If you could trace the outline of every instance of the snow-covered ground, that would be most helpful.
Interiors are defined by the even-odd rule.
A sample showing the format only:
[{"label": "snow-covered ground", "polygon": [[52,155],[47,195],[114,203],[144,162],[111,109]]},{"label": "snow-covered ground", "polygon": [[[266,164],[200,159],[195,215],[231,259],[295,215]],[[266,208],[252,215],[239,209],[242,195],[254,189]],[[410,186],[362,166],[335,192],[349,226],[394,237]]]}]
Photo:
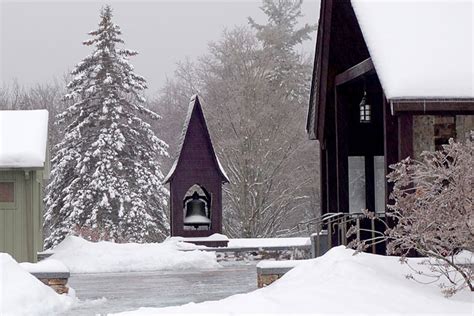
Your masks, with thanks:
[{"label": "snow-covered ground", "polygon": [[39,315],[53,315],[64,311],[71,307],[74,303],[75,299],[73,295],[59,295],[52,289],[44,284],[24,269],[9,255],[4,253],[0,253],[0,315],[4,316]]},{"label": "snow-covered ground", "polygon": [[[342,247],[336,247],[320,258],[309,260],[299,265],[268,287],[245,294],[239,294],[217,301],[202,302],[198,304],[192,303],[180,306],[161,308],[141,308],[134,311],[121,313],[117,315],[154,315],[166,313],[218,313],[222,314],[257,313],[283,313],[287,314],[304,313],[327,315],[335,313],[365,315],[378,315],[382,314],[399,315],[431,314],[444,315],[473,315],[473,294],[466,290],[461,292],[450,298],[444,298],[436,284],[422,284],[406,279],[405,275],[412,272],[407,265],[402,265],[396,257],[381,256],[363,253],[353,257],[353,251]],[[409,259],[411,265],[415,265],[424,259]]]},{"label": "snow-covered ground", "polygon": [[[215,268],[219,266],[214,252],[206,252],[198,250],[195,245],[181,242],[175,240],[169,239],[161,243],[155,243],[141,244],[133,243],[119,244],[105,241],[97,242],[90,242],[78,237],[70,236],[52,250],[54,254],[44,261],[53,260],[57,260],[63,263],[69,269],[71,273],[88,273],[121,272],[164,270],[174,270]],[[194,249],[193,251],[180,251],[180,249]]]}]

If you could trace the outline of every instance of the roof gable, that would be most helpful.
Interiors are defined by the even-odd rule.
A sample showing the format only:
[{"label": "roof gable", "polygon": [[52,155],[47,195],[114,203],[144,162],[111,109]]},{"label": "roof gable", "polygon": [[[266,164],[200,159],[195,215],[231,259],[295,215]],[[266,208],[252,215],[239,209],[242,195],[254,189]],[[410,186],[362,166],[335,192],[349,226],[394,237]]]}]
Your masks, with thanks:
[{"label": "roof gable", "polygon": [[405,0],[382,1],[370,0],[321,0],[320,15],[309,107],[306,127],[309,137],[320,141],[322,148],[325,148],[326,123],[334,119],[334,99],[335,77],[367,59],[371,58],[385,96],[392,104],[406,100],[419,102],[432,101],[441,104],[443,109],[461,110],[465,113],[474,111],[474,27],[474,0],[409,1]]},{"label": "roof gable", "polygon": [[[335,76],[369,57],[368,51],[354,13],[349,1],[337,0],[322,0],[321,2],[316,47],[316,51],[314,64],[307,124],[307,131],[311,139],[324,140],[325,124],[328,115],[332,109],[326,105],[333,103],[334,95],[334,82]],[[324,148],[324,141],[322,145]]]},{"label": "roof gable", "polygon": [[26,111],[0,111],[0,168],[40,168],[44,167],[47,153],[48,124],[48,110],[28,110]]},{"label": "roof gable", "polygon": [[[190,138],[198,136],[193,134],[198,133],[204,137],[204,141],[206,145],[206,148],[216,169],[221,177],[224,183],[229,182],[229,180],[217,156],[213,147],[210,135],[199,98],[196,94],[191,99],[186,117],[179,147],[178,156],[172,166],[168,174],[165,178],[163,182],[166,183],[170,182],[178,170],[183,167],[182,164],[185,159],[184,155],[189,155],[189,153],[192,149],[193,144],[191,144]],[[199,151],[203,151],[200,148]]]}]

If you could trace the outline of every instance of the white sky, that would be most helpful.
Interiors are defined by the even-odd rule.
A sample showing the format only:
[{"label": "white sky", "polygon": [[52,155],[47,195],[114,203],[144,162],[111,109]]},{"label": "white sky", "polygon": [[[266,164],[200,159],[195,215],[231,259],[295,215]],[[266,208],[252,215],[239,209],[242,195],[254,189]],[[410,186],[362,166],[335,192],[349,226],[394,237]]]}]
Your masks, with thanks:
[{"label": "white sky", "polygon": [[[126,48],[137,50],[140,54],[130,59],[137,73],[144,76],[148,82],[149,88],[148,93],[152,94],[161,88],[167,76],[171,78],[177,62],[183,60],[187,57],[194,58],[206,53],[208,42],[218,40],[224,28],[247,24],[247,17],[252,16],[260,23],[265,23],[265,17],[259,8],[261,1],[240,1],[236,0],[206,1],[199,0],[177,1],[70,1],[12,1],[0,0],[0,84],[10,83],[15,79],[21,84],[27,86],[59,79],[84,57],[90,53],[91,49],[82,45],[82,41],[88,38],[87,32],[96,28],[99,21],[99,10],[104,3],[110,3],[114,10],[114,22],[121,26]],[[304,0],[302,23],[316,23],[319,12],[319,0]],[[305,43],[301,48],[305,53],[314,54],[316,34],[313,33],[312,40]]]}]

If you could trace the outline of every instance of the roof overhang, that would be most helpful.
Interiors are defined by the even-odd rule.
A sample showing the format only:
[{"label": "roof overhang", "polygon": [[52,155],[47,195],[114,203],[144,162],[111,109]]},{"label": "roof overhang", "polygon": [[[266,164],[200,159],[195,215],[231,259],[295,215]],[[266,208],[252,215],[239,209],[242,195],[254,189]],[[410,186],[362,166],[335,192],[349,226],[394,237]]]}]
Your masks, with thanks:
[{"label": "roof overhang", "polygon": [[448,113],[451,114],[474,115],[474,98],[441,98],[437,99],[431,98],[415,98],[417,99],[408,98],[389,99],[392,115],[407,114],[425,114],[440,115]]}]

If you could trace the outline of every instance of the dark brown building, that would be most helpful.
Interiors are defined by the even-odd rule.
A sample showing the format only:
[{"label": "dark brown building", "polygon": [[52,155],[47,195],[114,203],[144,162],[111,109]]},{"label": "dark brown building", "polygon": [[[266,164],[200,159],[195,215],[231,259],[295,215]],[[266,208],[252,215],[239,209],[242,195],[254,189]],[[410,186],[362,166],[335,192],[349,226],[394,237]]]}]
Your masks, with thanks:
[{"label": "dark brown building", "polygon": [[385,178],[391,165],[408,156],[417,157],[424,150],[434,150],[450,138],[465,139],[474,128],[474,91],[472,31],[472,14],[470,2],[439,1],[435,2],[406,1],[322,0],[318,28],[316,50],[307,125],[307,131],[311,139],[317,139],[320,145],[321,205],[322,214],[336,212],[355,213],[364,208],[384,214],[390,190]]},{"label": "dark brown building", "polygon": [[170,204],[171,226],[171,236],[194,237],[205,237],[222,232],[222,185],[229,181],[218,159],[213,147],[199,98],[196,94],[191,100],[185,123],[178,156],[164,181],[166,183],[170,183]]}]

